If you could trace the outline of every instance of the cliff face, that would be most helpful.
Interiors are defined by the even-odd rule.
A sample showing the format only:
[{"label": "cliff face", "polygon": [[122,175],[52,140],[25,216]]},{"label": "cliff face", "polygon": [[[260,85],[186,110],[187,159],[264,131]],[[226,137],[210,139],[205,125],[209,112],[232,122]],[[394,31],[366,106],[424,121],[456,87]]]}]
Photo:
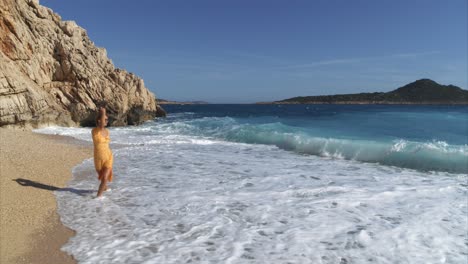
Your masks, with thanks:
[{"label": "cliff face", "polygon": [[72,21],[62,21],[60,16],[49,9],[40,5],[38,0],[0,0],[0,126],[30,126],[34,127],[50,124],[70,126],[83,125],[94,125],[94,117],[97,106],[104,100],[108,111],[110,125],[118,125],[137,124],[155,117],[157,109],[154,96],[145,86],[142,79],[121,69],[117,69],[107,57],[106,50],[98,47],[89,39],[85,30]]}]

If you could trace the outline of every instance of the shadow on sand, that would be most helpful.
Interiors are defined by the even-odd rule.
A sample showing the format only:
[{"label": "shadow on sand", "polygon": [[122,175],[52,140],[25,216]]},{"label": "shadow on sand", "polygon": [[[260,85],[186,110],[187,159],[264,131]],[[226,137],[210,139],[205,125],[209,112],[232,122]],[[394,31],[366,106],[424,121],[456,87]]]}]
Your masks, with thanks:
[{"label": "shadow on sand", "polygon": [[87,194],[93,193],[96,191],[94,190],[83,190],[71,188],[60,188],[50,185],[44,184],[26,179],[21,178],[13,179],[13,181],[16,181],[19,185],[23,186],[28,187],[28,186],[40,189],[52,191],[67,191],[81,196],[85,196]]}]

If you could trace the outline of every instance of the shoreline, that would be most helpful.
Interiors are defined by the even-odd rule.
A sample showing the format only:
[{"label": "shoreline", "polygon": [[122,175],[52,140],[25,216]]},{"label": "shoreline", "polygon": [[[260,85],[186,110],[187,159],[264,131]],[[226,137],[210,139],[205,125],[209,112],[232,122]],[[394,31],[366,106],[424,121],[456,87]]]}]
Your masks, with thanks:
[{"label": "shoreline", "polygon": [[298,101],[285,102],[277,101],[275,102],[259,102],[253,104],[262,105],[404,105],[406,106],[410,105],[423,106],[427,105],[434,106],[463,106],[468,105],[468,102],[451,103],[443,102],[398,102],[380,101],[382,102],[376,101],[332,101],[334,102],[319,101],[297,102]]},{"label": "shoreline", "polygon": [[72,168],[84,160],[92,157],[92,143],[78,140],[72,137],[40,134],[27,130],[0,128],[0,156],[1,160],[0,175],[0,225],[0,263],[62,263],[67,264],[76,263],[75,259],[60,249],[76,233],[63,225],[57,211],[57,203],[54,191],[65,187],[72,176]]}]

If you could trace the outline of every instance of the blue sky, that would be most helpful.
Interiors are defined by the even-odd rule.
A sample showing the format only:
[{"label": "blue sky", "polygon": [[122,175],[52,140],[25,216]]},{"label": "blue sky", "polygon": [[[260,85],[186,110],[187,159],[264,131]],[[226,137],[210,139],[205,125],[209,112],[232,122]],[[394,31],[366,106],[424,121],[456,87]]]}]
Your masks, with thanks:
[{"label": "blue sky", "polygon": [[291,1],[263,0],[172,1],[146,0],[131,1],[111,0],[85,0],[75,1],[41,0],[41,4],[51,8],[66,20],[74,20],[85,29],[96,45],[106,48],[109,56],[117,67],[133,72],[144,79],[147,87],[159,98],[182,101],[189,100],[200,100],[217,103],[243,103],[278,100],[295,96],[384,91],[389,91],[421,78],[430,78],[442,84],[453,84],[468,89],[467,64],[467,15],[468,9],[466,0],[391,0],[355,0]]}]

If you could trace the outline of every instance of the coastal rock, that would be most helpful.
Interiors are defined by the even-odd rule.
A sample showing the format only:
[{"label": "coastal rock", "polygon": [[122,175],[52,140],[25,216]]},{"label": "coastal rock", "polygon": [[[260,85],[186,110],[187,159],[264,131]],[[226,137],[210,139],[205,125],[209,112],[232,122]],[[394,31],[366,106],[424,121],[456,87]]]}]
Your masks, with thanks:
[{"label": "coastal rock", "polygon": [[142,79],[135,75],[124,70],[116,68],[108,57],[105,49],[96,47],[87,35],[87,32],[73,21],[62,21],[60,16],[50,9],[40,5],[38,0],[0,0],[0,126],[24,126],[35,127],[52,124],[68,126],[85,126],[94,125],[94,118],[98,105],[106,104],[110,125],[134,125],[153,118],[158,114],[154,95],[146,88]]},{"label": "coastal rock", "polygon": [[167,112],[159,105],[157,105],[157,111],[156,115],[159,117],[165,117],[167,116]]}]

